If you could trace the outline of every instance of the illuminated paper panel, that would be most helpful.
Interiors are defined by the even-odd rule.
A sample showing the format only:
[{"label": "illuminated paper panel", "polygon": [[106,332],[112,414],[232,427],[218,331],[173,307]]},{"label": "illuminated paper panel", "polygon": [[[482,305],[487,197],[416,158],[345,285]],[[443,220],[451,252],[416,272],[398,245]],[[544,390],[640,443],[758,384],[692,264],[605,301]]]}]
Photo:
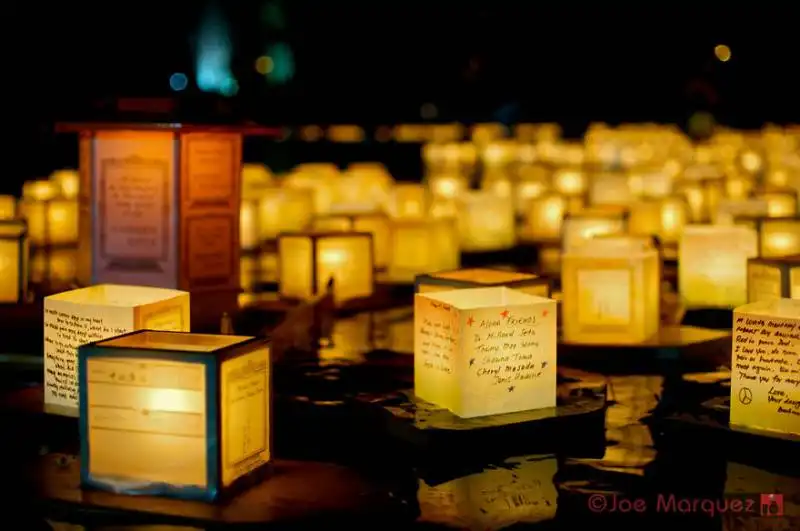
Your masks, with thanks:
[{"label": "illuminated paper panel", "polygon": [[395,220],[392,225],[392,246],[391,259],[387,274],[388,280],[392,282],[412,283],[417,275],[444,270],[457,269],[460,264],[460,257],[457,226],[454,220],[446,219],[422,219],[420,220]]},{"label": "illuminated paper panel", "polygon": [[76,349],[81,345],[141,329],[190,331],[189,294],[181,291],[156,288],[104,284],[65,292],[44,298],[44,399],[46,405],[74,408],[78,406],[78,383]]},{"label": "illuminated paper panel", "polygon": [[81,392],[82,485],[125,494],[147,494],[213,501],[247,475],[264,470],[271,457],[269,349],[262,341],[242,336],[220,336],[147,330],[85,345],[79,349]]},{"label": "illuminated paper panel", "polygon": [[573,215],[567,215],[563,222],[562,249],[568,251],[583,244],[588,240],[600,236],[617,235],[626,233],[627,219],[624,215],[610,212],[605,214],[599,212]]},{"label": "illuminated paper panel", "polygon": [[658,332],[660,317],[660,260],[657,250],[639,240],[625,237],[619,238],[612,237],[593,240],[562,255],[563,324],[563,336],[566,341],[577,343],[612,344],[637,343],[645,341]]},{"label": "illuminated paper panel", "polygon": [[770,218],[761,220],[758,224],[759,236],[759,255],[765,258],[787,256],[800,254],[800,218]]},{"label": "illuminated paper panel", "polygon": [[678,270],[679,276],[679,292],[688,308],[716,307],[731,308],[747,303],[747,259],[757,257],[757,235],[754,229],[741,226],[732,226],[690,225],[685,228],[679,244]]},{"label": "illuminated paper panel", "polygon": [[422,293],[481,287],[508,287],[535,296],[550,297],[550,282],[546,278],[527,273],[480,268],[473,268],[449,271],[444,271],[418,276],[415,281],[417,293]]},{"label": "illuminated paper panel", "polygon": [[415,331],[414,336],[415,392],[418,397],[446,409],[463,418],[500,414],[555,406],[556,370],[556,302],[550,299],[533,296],[503,287],[492,287],[416,294],[414,313]]},{"label": "illuminated paper panel", "polygon": [[756,302],[739,307],[734,311],[734,327],[731,369],[730,425],[747,429],[767,431],[777,435],[800,436],[800,301],[788,299]]},{"label": "illuminated paper panel", "polygon": [[363,214],[333,214],[315,218],[312,224],[312,230],[326,232],[353,232],[368,233],[372,235],[375,266],[377,270],[384,270],[388,265],[391,254],[391,220],[383,214],[373,213]]},{"label": "illuminated paper panel", "polygon": [[799,294],[796,287],[798,277],[795,271],[800,271],[800,254],[795,256],[768,258],[761,257],[748,260],[747,269],[748,302],[755,302],[785,298],[797,298]]},{"label": "illuminated paper panel", "polygon": [[499,197],[484,191],[462,194],[460,198],[461,207],[458,211],[460,246],[463,251],[489,251],[506,249],[514,246],[516,242],[516,233],[513,204],[510,197]]},{"label": "illuminated paper panel", "polygon": [[17,202],[15,197],[10,195],[0,195],[0,220],[8,220],[16,218]]},{"label": "illuminated paper panel", "polygon": [[567,201],[565,197],[557,195],[545,195],[531,201],[529,210],[525,221],[524,234],[526,239],[534,241],[560,240],[563,220],[567,210]]},{"label": "illuminated paper panel", "polygon": [[53,246],[75,244],[78,240],[78,204],[76,200],[70,199],[56,199],[45,201],[39,201],[24,199],[19,204],[20,215],[28,224],[28,231],[31,244],[35,246]]},{"label": "illuminated paper panel", "polygon": [[25,301],[27,297],[29,251],[25,224],[21,221],[9,220],[0,220],[0,304],[14,304]]}]

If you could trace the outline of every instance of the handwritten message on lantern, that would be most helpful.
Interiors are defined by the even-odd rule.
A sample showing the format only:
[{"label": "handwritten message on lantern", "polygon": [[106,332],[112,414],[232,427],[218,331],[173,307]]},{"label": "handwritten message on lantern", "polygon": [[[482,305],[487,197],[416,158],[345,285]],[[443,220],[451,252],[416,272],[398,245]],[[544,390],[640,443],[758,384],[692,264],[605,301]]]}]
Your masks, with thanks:
[{"label": "handwritten message on lantern", "polygon": [[415,299],[415,377],[416,393],[419,397],[446,408],[463,417],[473,417],[555,406],[556,358],[555,352],[556,330],[556,301],[502,288],[482,288],[418,294]]},{"label": "handwritten message on lantern", "polygon": [[738,308],[734,315],[734,339],[732,356],[731,395],[731,424],[760,429],[800,435],[800,301],[781,299],[754,303]]}]

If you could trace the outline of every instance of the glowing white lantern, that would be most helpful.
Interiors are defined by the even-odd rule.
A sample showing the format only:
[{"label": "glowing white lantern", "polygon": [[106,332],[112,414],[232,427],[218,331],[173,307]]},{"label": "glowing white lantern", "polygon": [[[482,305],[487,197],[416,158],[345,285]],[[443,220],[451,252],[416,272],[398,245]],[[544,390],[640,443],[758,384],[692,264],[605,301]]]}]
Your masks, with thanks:
[{"label": "glowing white lantern", "polygon": [[440,219],[397,220],[392,223],[392,246],[391,259],[387,274],[388,280],[392,282],[412,283],[417,275],[443,270],[456,269],[460,266],[460,259],[458,231],[455,220],[444,218]]},{"label": "glowing white lantern", "polygon": [[516,241],[514,212],[511,197],[499,197],[487,192],[471,192],[460,196],[461,207],[458,218],[459,222],[460,244],[461,249],[465,251],[489,251],[506,249],[514,246]]}]

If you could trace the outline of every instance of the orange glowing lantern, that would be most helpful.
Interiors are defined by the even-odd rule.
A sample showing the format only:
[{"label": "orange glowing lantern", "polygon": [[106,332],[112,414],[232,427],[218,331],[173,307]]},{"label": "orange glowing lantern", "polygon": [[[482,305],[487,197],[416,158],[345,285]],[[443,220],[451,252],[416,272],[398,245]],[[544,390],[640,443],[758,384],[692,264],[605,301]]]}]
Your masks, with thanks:
[{"label": "orange glowing lantern", "polygon": [[397,219],[408,218],[420,218],[426,215],[428,208],[428,200],[427,191],[424,185],[411,183],[398,183],[393,186],[391,191],[387,210],[390,216]]},{"label": "orange glowing lantern", "polygon": [[630,206],[628,222],[629,232],[635,235],[653,235],[658,236],[662,243],[672,244],[677,242],[683,227],[689,223],[689,210],[685,200],[681,197],[667,197],[662,199],[656,199],[637,202]]},{"label": "orange glowing lantern", "polygon": [[291,299],[309,300],[327,291],[332,284],[334,298],[337,303],[342,303],[371,296],[374,291],[374,260],[372,236],[368,233],[346,232],[306,233],[285,233],[278,236],[279,282],[279,294],[283,297]]},{"label": "orange glowing lantern", "polygon": [[481,268],[473,268],[450,271],[443,271],[417,276],[415,283],[417,293],[484,287],[505,287],[525,292],[530,295],[545,297],[550,297],[551,285],[547,278],[528,273]]},{"label": "orange glowing lantern", "polygon": [[796,190],[784,189],[775,189],[755,193],[753,197],[767,201],[767,215],[770,217],[779,217],[796,216],[798,213],[798,199]]},{"label": "orange glowing lantern", "polygon": [[759,242],[759,256],[766,258],[782,257],[800,254],[800,217],[794,217],[778,218],[776,217],[759,219],[756,226],[758,232]]},{"label": "orange glowing lantern", "polygon": [[470,252],[477,251],[491,251],[512,248],[516,242],[515,223],[513,205],[510,197],[499,197],[486,191],[476,191],[463,194],[459,199],[461,208],[458,213],[460,240],[460,246],[462,250]]},{"label": "orange glowing lantern", "polygon": [[772,300],[784,298],[800,299],[800,255],[770,258],[753,258],[748,261],[747,277],[748,297],[748,302],[756,302],[764,300]]},{"label": "orange glowing lantern", "polygon": [[417,275],[444,270],[457,269],[460,264],[459,237],[456,221],[448,218],[441,219],[395,220],[392,225],[392,251],[387,276],[388,281],[398,283],[412,283]]},{"label": "orange glowing lantern", "polygon": [[567,199],[563,196],[555,194],[546,194],[531,201],[528,210],[523,231],[524,240],[543,242],[555,242],[560,240],[563,220],[567,212]]},{"label": "orange glowing lantern", "polygon": [[15,197],[11,195],[0,195],[0,220],[8,220],[16,218],[17,202]]},{"label": "orange glowing lantern", "polygon": [[372,235],[374,250],[374,263],[376,271],[382,271],[388,266],[391,253],[391,221],[386,215],[379,213],[354,213],[352,214],[333,214],[315,218],[312,223],[312,230],[320,232],[353,232],[368,233]]},{"label": "orange glowing lantern", "polygon": [[0,220],[0,304],[13,304],[26,301],[27,295],[29,252],[25,221],[17,220]]},{"label": "orange glowing lantern", "polygon": [[564,217],[562,235],[562,249],[566,252],[582,245],[587,241],[597,236],[620,235],[626,232],[628,224],[627,215],[624,211],[616,210],[588,209],[573,213],[569,213]]},{"label": "orange glowing lantern", "polygon": [[192,293],[193,322],[201,326],[218,326],[222,313],[236,311],[239,287],[240,215],[242,169],[242,138],[244,134],[277,135],[278,131],[266,128],[211,125],[124,123],[98,123],[94,124],[61,124],[59,131],[80,133],[80,172],[78,281],[85,285],[104,283],[144,285],[185,290]]}]

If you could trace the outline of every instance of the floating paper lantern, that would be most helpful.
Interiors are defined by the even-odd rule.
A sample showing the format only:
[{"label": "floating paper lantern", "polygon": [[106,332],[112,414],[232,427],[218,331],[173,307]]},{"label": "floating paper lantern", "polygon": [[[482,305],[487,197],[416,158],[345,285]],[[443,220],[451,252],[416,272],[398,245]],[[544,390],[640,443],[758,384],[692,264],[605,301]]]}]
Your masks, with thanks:
[{"label": "floating paper lantern", "polygon": [[460,246],[463,251],[491,251],[512,248],[516,242],[516,231],[513,204],[510,197],[499,197],[487,192],[483,191],[466,193],[459,197],[461,207],[458,212],[460,240]]},{"label": "floating paper lantern", "polygon": [[240,247],[245,250],[252,250],[258,248],[260,244],[259,223],[259,207],[261,199],[265,194],[264,188],[252,183],[246,187],[243,187],[240,211]]},{"label": "floating paper lantern", "polygon": [[30,263],[30,282],[42,284],[51,292],[56,292],[68,289],[75,284],[77,276],[77,248],[70,247],[62,248],[42,248],[34,250],[31,254]]},{"label": "floating paper lantern", "polygon": [[629,176],[621,172],[604,172],[593,175],[590,181],[589,192],[589,203],[592,205],[627,205],[632,201],[633,195],[631,192],[629,184]]},{"label": "floating paper lantern", "polygon": [[526,240],[537,241],[560,241],[562,225],[564,217],[567,212],[567,199],[561,195],[549,194],[532,200],[528,210],[523,231]]},{"label": "floating paper lantern", "polygon": [[64,198],[69,199],[75,199],[78,197],[80,185],[80,176],[78,172],[74,170],[57,170],[50,176],[50,180],[56,183],[59,189],[59,195]]},{"label": "floating paper lantern", "polygon": [[325,292],[332,281],[334,297],[337,303],[371,296],[374,291],[374,257],[372,236],[368,233],[346,232],[306,233],[285,233],[278,236],[279,280],[279,295],[292,299],[309,300]]},{"label": "floating paper lantern", "polygon": [[92,286],[48,296],[44,300],[44,378],[45,384],[44,399],[46,405],[70,408],[78,407],[78,383],[76,349],[81,345],[141,329],[180,331],[190,331],[189,294],[181,291],[139,286],[129,286],[105,284]]},{"label": "floating paper lantern", "polygon": [[701,223],[710,220],[724,194],[724,179],[704,179],[695,181],[688,180],[679,183],[676,190],[679,195],[683,195],[687,202],[690,214],[690,218],[693,223]]},{"label": "floating paper lantern", "polygon": [[468,183],[466,178],[454,175],[440,175],[430,176],[427,180],[427,185],[434,199],[444,199],[448,200],[457,198],[468,189]]},{"label": "floating paper lantern", "polygon": [[798,201],[797,192],[793,190],[782,190],[775,190],[759,192],[754,195],[755,198],[767,201],[767,215],[770,217],[779,217],[796,216],[798,213]]},{"label": "floating paper lantern", "polygon": [[553,186],[555,191],[566,196],[580,196],[584,194],[588,191],[588,178],[585,172],[578,168],[566,168],[555,171],[553,175]]},{"label": "floating paper lantern", "polygon": [[272,175],[268,168],[265,165],[256,163],[244,163],[241,170],[242,190],[244,191],[253,186],[259,187],[271,184],[272,180]]},{"label": "floating paper lantern", "polygon": [[777,437],[790,436],[796,439],[800,434],[800,397],[797,392],[800,379],[800,366],[797,362],[800,355],[800,344],[796,332],[800,326],[800,300],[778,299],[751,303],[737,308],[733,315],[733,344],[731,358],[730,424],[741,429],[770,434]]},{"label": "floating paper lantern", "polygon": [[380,165],[362,163],[350,165],[337,182],[336,201],[334,207],[335,211],[375,211],[383,209],[389,197],[393,183],[391,175]]},{"label": "floating paper lantern", "polygon": [[366,213],[362,214],[333,214],[315,218],[312,224],[313,230],[321,232],[355,232],[368,233],[372,235],[374,252],[374,261],[376,270],[384,270],[388,265],[391,254],[391,242],[392,234],[391,221],[386,215],[379,213]]},{"label": "floating paper lantern", "polygon": [[716,224],[731,224],[735,222],[737,218],[746,217],[755,218],[766,217],[768,214],[768,204],[766,200],[757,198],[749,198],[747,199],[721,199],[718,204],[712,219]]},{"label": "floating paper lantern", "polygon": [[673,178],[671,174],[663,168],[645,167],[639,167],[631,170],[628,177],[628,186],[632,196],[642,198],[658,198],[665,197],[671,194],[673,190]]},{"label": "floating paper lantern", "polygon": [[683,227],[688,224],[689,213],[687,204],[682,197],[668,197],[667,198],[648,200],[633,203],[630,207],[628,221],[629,233],[637,235],[656,235],[664,243],[672,243],[677,242]]},{"label": "floating paper lantern", "polygon": [[261,191],[257,218],[259,238],[261,241],[274,240],[280,233],[285,232],[301,231],[307,229],[313,218],[315,210],[314,195],[312,190],[304,188],[285,188],[271,187]]},{"label": "floating paper lantern", "polygon": [[293,171],[283,178],[282,184],[285,188],[311,190],[315,214],[323,214],[329,212],[336,199],[337,182],[341,177],[341,173],[336,165],[325,163],[309,163],[296,166]]},{"label": "floating paper lantern", "polygon": [[784,298],[800,299],[800,255],[770,258],[753,258],[748,260],[747,278],[748,296],[748,302],[754,302]]},{"label": "floating paper lantern", "polygon": [[0,220],[10,220],[16,218],[17,202],[15,197],[11,195],[0,195]]},{"label": "floating paper lantern", "polygon": [[627,228],[627,214],[619,210],[589,209],[568,214],[564,217],[562,235],[562,250],[567,251],[583,244],[587,240],[603,235],[624,234]]},{"label": "floating paper lantern", "polygon": [[414,360],[415,395],[422,399],[449,410],[459,417],[468,418],[551,407],[556,404],[556,301],[501,287],[491,287],[416,294],[414,312],[415,331]]},{"label": "floating paper lantern", "polygon": [[460,257],[457,226],[455,220],[445,218],[441,219],[400,220],[392,222],[392,246],[391,259],[387,274],[388,280],[392,282],[412,283],[417,275],[443,270],[456,269],[460,264]]},{"label": "floating paper lantern", "polygon": [[428,205],[427,190],[424,185],[408,183],[398,183],[393,186],[390,193],[389,202],[387,209],[388,213],[394,218],[400,219],[405,218],[420,218],[426,216],[428,209]]},{"label": "floating paper lantern", "polygon": [[417,293],[421,293],[483,287],[508,287],[532,295],[543,297],[550,297],[550,282],[547,278],[528,273],[482,268],[471,268],[448,271],[443,271],[417,276],[415,283]]},{"label": "floating paper lantern", "polygon": [[800,217],[789,217],[787,218],[766,218],[758,220],[757,227],[759,239],[759,256],[768,258],[800,254]]},{"label": "floating paper lantern", "polygon": [[51,246],[72,245],[79,241],[79,206],[77,200],[57,198],[43,201],[23,198],[19,204],[19,215],[28,222],[29,239],[32,246]]},{"label": "floating paper lantern", "polygon": [[54,199],[60,195],[60,190],[57,182],[46,180],[38,180],[36,181],[29,181],[24,183],[22,189],[22,199],[27,199],[35,201],[48,201]]},{"label": "floating paper lantern", "polygon": [[26,226],[24,222],[19,220],[0,220],[0,304],[12,304],[27,301],[28,265],[28,246]]},{"label": "floating paper lantern", "polygon": [[745,303],[747,299],[747,259],[757,257],[757,235],[754,229],[741,226],[705,225],[689,225],[684,230],[679,243],[679,292],[688,308],[716,307],[723,308],[732,308]]},{"label": "floating paper lantern", "polygon": [[269,348],[264,341],[244,336],[194,334],[145,330],[88,344],[79,348],[81,469],[81,486],[128,494],[165,496],[206,501],[213,501],[262,477],[271,458],[271,377]]},{"label": "floating paper lantern", "polygon": [[566,341],[578,343],[611,344],[636,343],[642,342],[657,334],[660,320],[660,258],[657,250],[634,239],[609,237],[586,241],[581,245],[564,252],[562,256],[563,336]]},{"label": "floating paper lantern", "polygon": [[550,187],[550,171],[545,167],[538,165],[527,165],[519,167],[518,171],[517,180],[514,186],[513,193],[515,201],[515,212],[521,216],[526,214],[533,199],[540,197],[546,193]]}]

